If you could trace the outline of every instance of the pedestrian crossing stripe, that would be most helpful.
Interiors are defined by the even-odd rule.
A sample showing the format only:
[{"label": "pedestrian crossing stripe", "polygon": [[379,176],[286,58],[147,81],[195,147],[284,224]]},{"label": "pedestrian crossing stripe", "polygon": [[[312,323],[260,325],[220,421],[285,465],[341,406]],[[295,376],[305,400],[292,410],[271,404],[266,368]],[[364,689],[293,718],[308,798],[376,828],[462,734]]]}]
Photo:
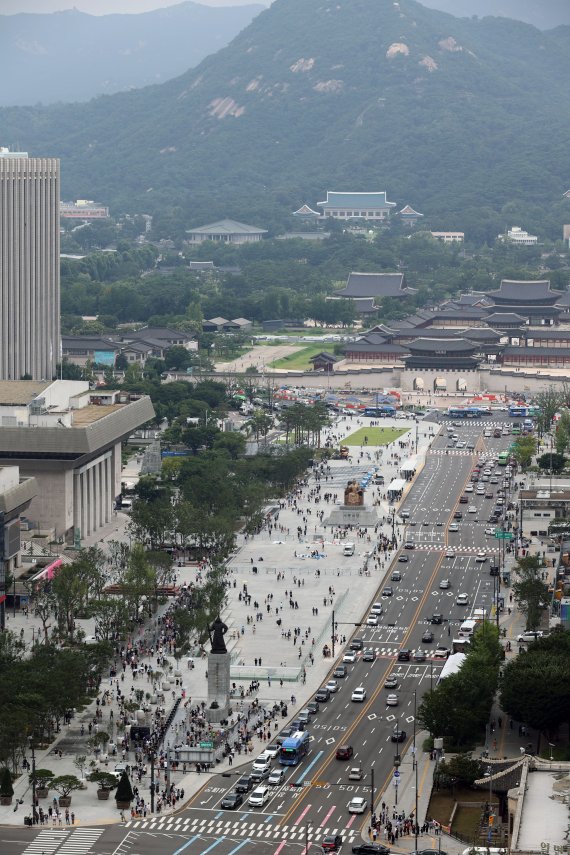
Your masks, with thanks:
[{"label": "pedestrian crossing stripe", "polygon": [[[449,547],[444,544],[432,543],[427,542],[423,543],[415,543],[415,550],[422,551],[432,551],[439,552],[447,550]],[[476,546],[471,547],[453,547],[456,556],[477,554],[478,552],[483,551],[482,547]],[[492,547],[486,546],[484,550],[487,554],[487,555],[500,552],[500,548],[494,546]]]},{"label": "pedestrian crossing stripe", "polygon": [[86,828],[62,829],[57,828],[43,829],[28,845],[21,855],[53,855],[57,850],[57,855],[87,855],[105,829],[91,828]]},{"label": "pedestrian crossing stripe", "polygon": [[476,453],[472,450],[464,449],[441,449],[429,449],[428,455],[446,455],[453,456],[451,455],[462,456],[472,456]]},{"label": "pedestrian crossing stripe", "polygon": [[[176,831],[182,831],[186,833],[198,833],[219,836],[238,836],[271,838],[280,840],[285,839],[293,841],[305,839],[305,829],[303,825],[286,826],[280,826],[267,823],[265,816],[260,814],[260,822],[242,821],[234,819],[216,820],[209,818],[174,817],[160,818],[156,817],[144,820],[128,821],[125,826],[134,830],[155,832],[161,830],[169,832]],[[339,829],[324,828],[318,827],[313,830],[311,837],[316,843],[326,835],[339,833]],[[340,829],[348,844],[352,844],[357,833],[354,829]]]}]

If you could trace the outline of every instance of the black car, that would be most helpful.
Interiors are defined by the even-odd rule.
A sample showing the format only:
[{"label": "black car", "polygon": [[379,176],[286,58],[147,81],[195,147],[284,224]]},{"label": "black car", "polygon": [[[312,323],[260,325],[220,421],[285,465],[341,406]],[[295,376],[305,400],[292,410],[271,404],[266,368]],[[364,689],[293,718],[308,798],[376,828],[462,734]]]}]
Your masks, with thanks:
[{"label": "black car", "polygon": [[240,778],[237,783],[235,787],[235,791],[240,794],[249,792],[252,788],[254,783],[250,775],[245,775]]},{"label": "black car", "polygon": [[426,655],[424,651],[422,650],[416,650],[413,657],[414,661],[419,662],[427,661],[426,660]]},{"label": "black car", "polygon": [[491,564],[489,572],[491,577],[492,576],[499,576],[499,568],[496,564]]},{"label": "black car", "polygon": [[243,795],[239,791],[235,791],[227,794],[222,800],[220,804],[220,808],[227,810],[235,810],[243,804]]},{"label": "black car", "polygon": [[319,702],[327,702],[330,698],[330,691],[326,687],[322,687],[317,691],[315,695],[315,699]]},{"label": "black car", "polygon": [[387,855],[390,853],[390,849],[381,844],[371,843],[364,843],[352,846],[352,852],[355,855]]},{"label": "black car", "polygon": [[409,557],[406,555],[400,555],[398,559],[399,562],[402,563],[406,563],[409,561]]},{"label": "black car", "polygon": [[397,659],[399,661],[411,661],[411,658],[412,654],[410,649],[401,649],[398,654]]},{"label": "black car", "polygon": [[443,622],[443,615],[438,613],[432,615],[431,619],[431,623],[435,625],[441,625]]},{"label": "black car", "polygon": [[[401,572],[397,569],[392,571],[391,577],[391,581],[401,581],[402,577],[402,576]],[[403,557],[407,563],[409,557],[405,556],[401,556],[398,561],[401,561]]]},{"label": "black car", "polygon": [[432,643],[434,639],[434,634],[431,630],[427,630],[423,633],[422,638],[422,643]]},{"label": "black car", "polygon": [[385,587],[382,592],[382,597],[392,597],[393,595],[393,588],[391,586]]},{"label": "black car", "polygon": [[462,512],[458,511],[455,511],[453,517],[454,519],[458,519],[459,520],[463,518],[463,516]]},{"label": "black car", "polygon": [[315,714],[319,711],[320,707],[318,701],[314,700],[310,701],[307,705],[307,709],[313,714]]},{"label": "black car", "polygon": [[364,643],[363,639],[359,638],[355,638],[350,642],[349,649],[353,651],[361,651],[364,647]]},{"label": "black car", "polygon": [[395,729],[391,736],[391,741],[397,743],[404,742],[407,736],[406,731],[397,729]]},{"label": "black car", "polygon": [[304,731],[306,727],[306,722],[304,722],[299,719],[296,719],[291,722],[292,732],[293,733],[300,731]]}]

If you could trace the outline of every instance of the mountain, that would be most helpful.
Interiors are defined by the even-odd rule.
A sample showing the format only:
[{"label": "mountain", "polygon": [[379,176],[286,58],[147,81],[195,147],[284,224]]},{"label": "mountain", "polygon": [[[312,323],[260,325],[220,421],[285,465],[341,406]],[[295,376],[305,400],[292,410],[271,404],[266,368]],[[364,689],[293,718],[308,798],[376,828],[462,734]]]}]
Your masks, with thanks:
[{"label": "mountain", "polygon": [[75,9],[51,14],[21,14],[0,16],[0,78],[11,82],[0,89],[0,106],[52,103],[59,101],[84,101],[101,94],[109,94],[165,81],[181,74],[227,44],[265,7],[259,4],[216,8],[184,1],[178,5],[141,14],[88,15]]},{"label": "mountain", "polygon": [[458,17],[485,16],[494,16],[508,18],[525,22],[543,30],[554,28],[560,25],[570,25],[570,6],[567,0],[420,0],[426,7],[450,13]]},{"label": "mountain", "polygon": [[306,201],[314,206],[330,190],[388,190],[388,198],[438,217],[442,226],[461,229],[488,210],[504,213],[505,222],[529,227],[570,185],[567,150],[570,137],[568,28],[548,34],[522,23],[499,18],[458,19],[410,0],[276,0],[225,48],[175,80],[132,92],[100,97],[86,104],[0,110],[1,143],[17,145],[31,153],[62,157],[63,197],[95,198],[117,210],[156,213],[156,222],[182,228],[227,217],[263,226],[279,211],[287,214]]}]

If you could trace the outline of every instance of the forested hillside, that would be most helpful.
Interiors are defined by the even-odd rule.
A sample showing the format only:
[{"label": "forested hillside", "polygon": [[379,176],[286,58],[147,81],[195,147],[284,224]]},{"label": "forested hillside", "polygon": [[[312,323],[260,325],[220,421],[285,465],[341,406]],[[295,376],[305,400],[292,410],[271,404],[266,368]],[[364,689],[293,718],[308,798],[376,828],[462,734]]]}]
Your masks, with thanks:
[{"label": "forested hillside", "polygon": [[100,199],[118,210],[143,210],[188,226],[229,216],[263,226],[307,201],[315,206],[328,189],[388,190],[388,198],[439,218],[439,225],[468,231],[475,215],[479,220],[486,209],[511,225],[513,213],[524,213],[523,227],[539,230],[552,218],[557,232],[568,216],[560,198],[570,184],[567,149],[570,132],[570,56],[563,30],[548,34],[522,23],[496,18],[458,19],[408,0],[338,0],[332,5],[316,0],[276,0],[223,50],[203,61],[198,68],[160,86],[94,100],[88,104],[0,110],[3,140],[16,140],[32,153],[62,157],[63,195]]},{"label": "forested hillside", "polygon": [[543,30],[549,29],[561,25],[570,25],[570,5],[567,0],[421,0],[424,6],[447,12],[459,17],[469,17],[474,16],[483,17],[488,15],[505,17],[525,22]]}]

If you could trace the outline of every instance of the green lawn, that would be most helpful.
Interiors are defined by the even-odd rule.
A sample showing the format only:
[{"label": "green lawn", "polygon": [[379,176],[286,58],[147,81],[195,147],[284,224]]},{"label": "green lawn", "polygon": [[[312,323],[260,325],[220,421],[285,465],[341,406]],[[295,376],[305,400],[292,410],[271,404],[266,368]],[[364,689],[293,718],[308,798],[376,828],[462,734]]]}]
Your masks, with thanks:
[{"label": "green lawn", "polygon": [[[312,363],[308,360],[323,351],[323,345],[316,343],[306,346],[300,347],[300,349],[290,355],[274,361],[269,364],[269,368],[299,370],[312,369]],[[281,346],[284,343],[280,342]]]},{"label": "green lawn", "polygon": [[[358,446],[362,445],[375,446],[380,446],[390,444],[409,431],[397,428],[367,427],[362,427],[342,441],[342,444],[350,446]],[[366,444],[364,440],[366,436],[368,440]]]}]

